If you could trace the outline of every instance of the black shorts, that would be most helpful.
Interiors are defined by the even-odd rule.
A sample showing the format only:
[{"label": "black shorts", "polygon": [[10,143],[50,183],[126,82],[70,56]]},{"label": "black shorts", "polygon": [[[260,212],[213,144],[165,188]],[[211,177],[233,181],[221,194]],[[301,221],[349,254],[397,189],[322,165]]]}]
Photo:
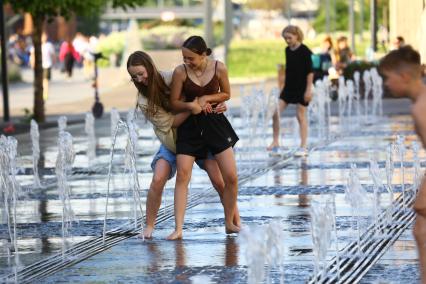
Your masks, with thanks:
[{"label": "black shorts", "polygon": [[50,80],[51,78],[51,68],[43,68],[43,79],[45,79]]},{"label": "black shorts", "polygon": [[189,116],[179,127],[177,133],[176,154],[182,154],[192,156],[198,159],[205,159],[210,151],[214,155],[222,152],[230,147],[233,147],[239,139],[231,125],[223,114],[209,114],[199,113],[201,114]]},{"label": "black shorts", "polygon": [[304,97],[304,92],[296,91],[286,91],[283,89],[280,94],[280,99],[281,99],[288,104],[300,104],[306,107],[310,104],[308,103],[310,102],[306,103]]}]

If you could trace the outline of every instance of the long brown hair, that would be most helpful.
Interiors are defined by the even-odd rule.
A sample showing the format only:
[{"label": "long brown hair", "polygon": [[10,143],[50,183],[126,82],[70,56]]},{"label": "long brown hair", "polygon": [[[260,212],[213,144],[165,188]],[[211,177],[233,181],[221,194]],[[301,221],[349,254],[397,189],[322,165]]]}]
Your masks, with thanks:
[{"label": "long brown hair", "polygon": [[127,69],[132,66],[143,66],[146,68],[148,75],[148,81],[147,86],[141,83],[134,81],[133,82],[139,93],[138,95],[141,95],[147,98],[148,103],[147,110],[147,114],[151,116],[155,115],[158,110],[158,107],[160,107],[167,111],[171,111],[170,104],[170,89],[157,69],[152,60],[150,56],[146,53],[142,51],[136,51],[129,56],[127,63]]}]

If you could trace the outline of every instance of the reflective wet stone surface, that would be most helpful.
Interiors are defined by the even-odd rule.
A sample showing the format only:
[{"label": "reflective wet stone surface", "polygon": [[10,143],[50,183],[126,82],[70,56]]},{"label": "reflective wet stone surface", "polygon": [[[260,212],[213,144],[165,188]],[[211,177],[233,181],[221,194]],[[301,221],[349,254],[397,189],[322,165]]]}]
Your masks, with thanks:
[{"label": "reflective wet stone surface", "polygon": [[[340,250],[357,239],[353,211],[345,199],[345,191],[351,164],[356,164],[361,183],[365,186],[368,197],[372,200],[373,184],[369,171],[370,161],[373,157],[377,159],[384,183],[386,183],[385,166],[387,145],[399,135],[405,135],[407,148],[416,139],[409,116],[383,117],[376,123],[336,135],[327,141],[318,140],[313,129],[310,140],[312,147],[307,157],[295,157],[292,152],[298,143],[292,129],[284,129],[283,146],[275,156],[265,151],[271,136],[271,128],[255,137],[250,137],[238,117],[232,121],[241,139],[235,150],[240,181],[238,203],[244,229],[253,235],[266,233],[266,226],[276,221],[282,229],[282,243],[284,247],[283,268],[265,266],[265,282],[280,283],[281,278],[288,283],[306,283],[314,273],[314,258],[311,231],[310,204],[325,196],[333,196],[336,206],[337,244],[334,238],[327,251],[327,260],[335,256],[336,247]],[[173,204],[174,178],[167,183],[153,240],[143,240],[131,235],[86,259],[77,259],[74,265],[61,269],[36,282],[41,283],[243,283],[248,281],[247,269],[250,262],[245,256],[253,248],[236,234],[225,235],[223,208],[204,171],[195,166],[189,192],[189,207],[186,212],[183,241],[166,241],[166,236],[174,229]],[[57,149],[57,129],[41,130],[42,159],[40,167],[44,189],[32,189],[32,163],[30,134],[18,136],[18,180],[25,191],[17,205],[17,242],[19,254],[18,271],[41,260],[60,254],[62,245],[61,220],[62,209],[54,172]],[[75,215],[68,241],[70,246],[102,236],[108,184],[108,167],[110,156],[109,120],[96,121],[97,157],[92,167],[88,167],[87,142],[82,123],[66,128],[73,136],[76,156],[69,182],[71,189],[71,205]],[[415,243],[409,227],[371,268],[362,279],[360,283],[414,283],[419,280],[418,266]],[[134,208],[132,194],[129,190],[129,177],[122,169],[126,136],[120,133],[114,155],[106,224],[108,230],[123,226],[133,229]],[[149,125],[140,122],[137,158],[137,166],[143,206],[151,179],[150,165],[152,156],[159,146]],[[16,261],[7,255],[8,230],[3,209],[0,229],[0,273],[4,276],[14,273]],[[412,185],[414,172],[412,152],[409,147],[405,153],[404,168],[405,189]],[[361,228],[365,229],[373,223],[372,211],[373,201],[368,201],[359,209]],[[398,158],[395,153],[395,169],[392,182],[394,186],[394,200],[400,195],[403,181]],[[378,205],[385,210],[391,203],[386,189],[382,186]],[[424,169],[426,153],[422,149],[419,154]],[[282,125],[291,125],[291,119],[283,118]]]}]

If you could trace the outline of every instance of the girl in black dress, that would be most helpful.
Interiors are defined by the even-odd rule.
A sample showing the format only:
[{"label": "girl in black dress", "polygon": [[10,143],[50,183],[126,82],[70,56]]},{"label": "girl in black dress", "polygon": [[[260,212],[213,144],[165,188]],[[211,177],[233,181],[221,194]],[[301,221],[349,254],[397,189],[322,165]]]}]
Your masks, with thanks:
[{"label": "girl in black dress", "polygon": [[311,55],[312,53],[308,47],[302,43],[303,39],[303,34],[300,28],[296,26],[289,25],[282,31],[282,35],[288,46],[285,50],[286,58],[285,81],[284,87],[280,94],[279,109],[273,114],[273,141],[267,150],[275,150],[279,147],[280,117],[280,113],[286,108],[288,104],[297,104],[297,119],[299,123],[301,143],[300,148],[295,154],[301,156],[307,154],[307,139],[308,127],[306,115],[306,108],[311,100],[312,96],[313,71]]}]

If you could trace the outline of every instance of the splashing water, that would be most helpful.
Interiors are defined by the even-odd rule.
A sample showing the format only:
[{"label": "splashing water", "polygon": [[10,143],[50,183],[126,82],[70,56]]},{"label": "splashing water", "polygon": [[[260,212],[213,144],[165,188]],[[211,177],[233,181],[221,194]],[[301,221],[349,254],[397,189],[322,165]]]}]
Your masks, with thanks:
[{"label": "splashing water", "polygon": [[394,163],[393,154],[395,146],[394,143],[389,143],[387,150],[386,159],[386,174],[387,186],[386,188],[388,192],[390,208],[388,208],[387,213],[387,223],[390,224],[391,222],[391,217],[393,204],[393,200],[394,192],[392,183],[394,171]]},{"label": "splashing water", "polygon": [[10,243],[7,249],[8,255],[9,257],[14,250],[16,256],[18,252],[16,233],[16,206],[18,197],[23,194],[20,185],[17,181],[15,176],[16,172],[17,139],[10,137],[6,137],[2,135],[0,138],[0,178],[1,194],[4,214],[3,215],[7,224]]},{"label": "splashing water", "polygon": [[120,120],[120,115],[117,109],[116,108],[112,108],[111,111],[111,136],[113,140],[115,133],[115,132],[117,128],[118,121]]},{"label": "splashing water", "polygon": [[55,171],[57,178],[59,195],[62,205],[62,255],[64,256],[66,250],[68,245],[67,240],[70,236],[70,228],[72,227],[72,223],[75,219],[74,213],[72,209],[70,201],[71,193],[71,188],[69,185],[67,177],[71,171],[75,156],[73,145],[73,139],[70,133],[64,131],[60,131],[58,139],[58,155],[57,155]]},{"label": "splashing water", "polygon": [[356,221],[357,225],[356,228],[358,240],[358,253],[361,253],[360,244],[361,233],[360,222],[360,209],[362,205],[366,200],[367,195],[365,190],[361,184],[360,179],[358,175],[356,165],[351,163],[351,167],[348,179],[348,183],[345,189],[345,201],[350,204],[352,211],[352,215],[355,219],[355,212],[357,212],[356,217]]},{"label": "splashing water", "polygon": [[379,209],[380,193],[380,189],[383,185],[382,179],[382,175],[380,169],[378,165],[377,158],[375,157],[371,159],[370,160],[369,173],[371,178],[373,182],[373,212],[374,216],[373,216],[375,232],[376,237],[378,237],[378,221]]},{"label": "splashing water", "polygon": [[31,122],[30,134],[32,143],[32,150],[33,170],[34,180],[33,187],[36,188],[41,188],[42,186],[40,180],[38,169],[38,164],[40,156],[40,152],[39,139],[40,135],[39,134],[39,129],[38,125],[36,121],[32,119]]},{"label": "splashing water", "polygon": [[[361,118],[361,103],[360,84],[360,73],[359,71],[355,71],[354,74],[354,84],[355,90],[354,88],[355,93],[354,97],[355,101],[355,112],[357,117],[360,118]],[[360,122],[361,121],[358,121],[358,125]]]},{"label": "splashing water", "polygon": [[85,120],[85,131],[88,137],[87,156],[89,164],[90,167],[95,162],[96,154],[96,146],[95,125],[95,119],[92,113],[86,113]]},{"label": "splashing water", "polygon": [[17,242],[16,215],[17,216],[16,208],[18,199],[23,193],[20,185],[16,179],[16,172],[17,140],[12,137],[6,137],[2,135],[0,138],[0,194],[2,209],[2,215],[6,222],[9,236],[9,242],[6,248],[9,263],[13,251],[14,255],[14,267],[15,283],[17,283],[17,272],[20,265],[19,254]]},{"label": "splashing water", "polygon": [[396,144],[399,155],[400,163],[401,181],[401,185],[403,204],[405,205],[406,198],[405,195],[405,174],[404,161],[404,157],[406,149],[404,144],[405,138],[406,137],[402,135],[398,135],[397,138]]},{"label": "splashing water", "polygon": [[317,275],[320,270],[325,273],[324,269],[326,266],[326,258],[328,247],[330,246],[335,217],[334,212],[333,204],[331,196],[326,198],[325,202],[317,200],[312,201],[310,209],[311,221],[311,230],[313,245],[313,249],[315,264],[315,275]]},{"label": "splashing water", "polygon": [[125,171],[129,176],[129,187],[131,190],[133,197],[133,204],[134,226],[137,230],[138,207],[139,207],[140,213],[143,217],[143,211],[141,206],[140,193],[140,187],[137,170],[136,162],[137,144],[138,136],[136,131],[136,127],[134,119],[134,112],[129,111],[127,116],[127,120],[126,127],[128,134],[127,144],[125,150],[125,159],[124,157],[125,165]]},{"label": "splashing water", "polygon": [[364,108],[365,122],[368,122],[369,104],[369,98],[371,90],[371,77],[370,72],[371,71],[367,70],[363,72],[364,90]]},{"label": "splashing water", "polygon": [[329,103],[330,99],[328,92],[327,81],[317,80],[315,84],[315,94],[310,105],[309,109],[309,113],[313,113],[312,114],[313,119],[309,119],[309,122],[316,122],[318,131],[318,137],[321,141],[329,139],[329,122],[330,118],[328,114],[327,108],[329,107]]},{"label": "splashing water", "polygon": [[265,276],[265,263],[270,267],[268,268],[276,267],[280,270],[280,283],[284,283],[284,266],[283,266],[285,250],[284,249],[284,238],[283,234],[284,230],[283,225],[279,222],[272,222],[268,225],[244,227],[239,234],[239,242],[246,247],[244,257],[247,263],[247,274],[248,276],[247,283],[263,283]]},{"label": "splashing water", "polygon": [[[140,196],[140,186],[137,171],[136,158],[136,154],[137,134],[135,129],[134,118],[134,112],[129,112],[127,118],[127,123],[120,120],[118,122],[113,136],[110,154],[110,160],[108,173],[107,192],[106,202],[105,209],[103,231],[103,241],[104,243],[107,231],[106,221],[108,216],[108,205],[110,190],[110,184],[112,173],[112,167],[114,155],[114,151],[117,135],[121,126],[126,130],[128,139],[125,151],[125,155],[124,159],[125,163],[125,174],[128,174],[130,176],[129,181],[129,186],[132,192],[133,198],[133,205],[134,225],[135,229],[137,228],[138,208],[142,218],[143,214],[142,204]],[[141,229],[143,232],[143,222],[141,222]]]},{"label": "splashing water", "polygon": [[[277,268],[280,272],[281,277],[280,278],[280,283],[284,283],[284,264],[285,248],[283,240],[284,240],[284,228],[282,223],[277,221],[272,221],[267,227],[265,231],[266,235],[266,250],[267,254],[266,256],[266,260],[269,265],[269,271],[273,267]],[[269,272],[269,279],[272,278]]]},{"label": "splashing water", "polygon": [[67,117],[65,116],[60,116],[58,119],[58,124],[59,132],[64,131],[65,131],[65,130],[67,126]]},{"label": "splashing water", "polygon": [[417,141],[413,141],[412,144],[413,157],[414,167],[414,175],[413,188],[415,192],[417,192],[420,186],[422,177],[421,173],[421,169],[419,155],[419,144]]}]

